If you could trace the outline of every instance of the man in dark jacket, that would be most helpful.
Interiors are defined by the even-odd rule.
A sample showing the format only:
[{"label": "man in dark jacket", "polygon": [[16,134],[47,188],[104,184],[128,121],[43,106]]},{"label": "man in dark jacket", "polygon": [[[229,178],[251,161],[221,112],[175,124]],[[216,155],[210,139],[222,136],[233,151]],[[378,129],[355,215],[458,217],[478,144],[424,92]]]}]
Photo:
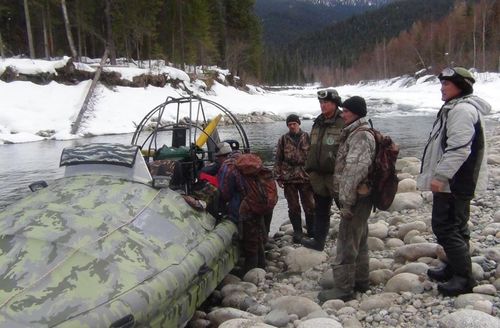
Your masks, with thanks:
[{"label": "man in dark jacket", "polygon": [[310,134],[311,140],[311,145],[308,154],[305,166],[305,170],[309,173],[310,182],[313,188],[315,204],[314,227],[314,238],[304,238],[302,241],[303,246],[320,251],[324,250],[324,247],[330,224],[330,212],[332,204],[333,192],[333,175],[335,167],[335,160],[339,144],[340,134],[344,124],[340,116],[340,112],[338,108],[341,104],[341,99],[336,90],[332,88],[328,88],[317,93],[322,112],[315,120]]},{"label": "man in dark jacket", "polygon": [[469,71],[461,67],[443,69],[440,75],[442,99],[445,103],[438,113],[423,154],[421,172],[416,183],[420,189],[433,191],[432,228],[439,244],[443,247],[448,259],[445,267],[428,269],[429,278],[443,282],[438,284],[438,289],[444,296],[453,296],[471,292],[476,283],[473,277],[469,245],[470,233],[468,227],[471,200],[475,193],[486,189],[487,179],[487,162],[483,116],[490,112],[491,106],[484,100],[472,94],[474,79]]},{"label": "man in dark jacket", "polygon": [[287,117],[286,122],[289,132],[283,135],[279,140],[277,146],[274,170],[278,185],[284,189],[284,194],[288,204],[288,212],[290,221],[294,230],[293,239],[293,243],[300,243],[303,235],[302,227],[301,210],[299,202],[299,195],[305,215],[307,232],[311,238],[313,234],[314,206],[314,198],[308,175],[304,170],[304,166],[309,148],[310,144],[310,139],[308,133],[301,130],[300,126],[301,122],[297,115],[292,114]]}]

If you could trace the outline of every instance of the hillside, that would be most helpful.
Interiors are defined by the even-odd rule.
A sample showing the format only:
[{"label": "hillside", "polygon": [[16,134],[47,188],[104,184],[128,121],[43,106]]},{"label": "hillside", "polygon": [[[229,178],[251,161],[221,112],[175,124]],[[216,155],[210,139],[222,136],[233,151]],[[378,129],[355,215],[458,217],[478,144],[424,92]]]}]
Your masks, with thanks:
[{"label": "hillside", "polygon": [[[410,29],[417,22],[428,22],[441,19],[451,12],[455,0],[438,0],[432,1],[406,0],[394,2],[380,8],[357,15],[338,23],[326,27],[319,31],[311,32],[288,44],[280,50],[273,50],[267,72],[269,80],[281,83],[291,83],[299,81],[325,81],[329,83],[341,82],[346,80],[336,70],[344,70],[352,66],[363,53],[373,50],[378,42],[396,37],[403,31]],[[337,75],[336,80],[331,80],[333,75]],[[298,73],[290,76],[290,71]]]},{"label": "hillside", "polygon": [[313,33],[325,27],[335,24],[355,15],[378,8],[394,0],[371,1],[363,0],[255,0],[255,12],[261,21],[263,33],[263,37],[265,45],[271,48],[289,43],[304,34]]}]

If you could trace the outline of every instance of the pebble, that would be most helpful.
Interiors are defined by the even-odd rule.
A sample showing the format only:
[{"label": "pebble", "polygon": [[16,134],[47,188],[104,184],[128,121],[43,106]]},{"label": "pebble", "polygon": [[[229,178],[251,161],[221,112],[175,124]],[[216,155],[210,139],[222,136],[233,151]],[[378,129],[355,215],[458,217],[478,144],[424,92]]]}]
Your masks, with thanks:
[{"label": "pebble", "polygon": [[[415,176],[406,174],[401,188],[406,192],[398,194],[399,204],[390,211],[376,211],[369,219],[370,289],[364,293],[357,293],[353,301],[330,300],[321,304],[317,297],[319,291],[332,286],[331,264],[335,256],[335,238],[339,223],[338,210],[333,205],[330,232],[324,252],[318,252],[293,244],[287,231],[290,225],[285,226],[270,239],[271,248],[266,251],[267,269],[255,269],[249,272],[242,281],[229,274],[210,299],[213,304],[204,304],[187,327],[207,327],[210,321],[210,326],[233,327],[339,328],[380,327],[438,327],[451,328],[500,327],[500,237],[500,212],[497,208],[500,203],[500,164],[490,164],[490,184],[487,192],[476,199],[471,207],[471,248],[473,263],[473,273],[478,283],[472,293],[451,297],[443,297],[437,290],[437,283],[426,276],[427,268],[441,265],[445,257],[442,247],[438,245],[430,227],[432,195],[413,190]],[[410,173],[419,161],[414,159],[400,159],[401,172]],[[500,137],[492,149],[500,155]],[[275,213],[275,218],[280,215],[285,217],[288,213]]]}]

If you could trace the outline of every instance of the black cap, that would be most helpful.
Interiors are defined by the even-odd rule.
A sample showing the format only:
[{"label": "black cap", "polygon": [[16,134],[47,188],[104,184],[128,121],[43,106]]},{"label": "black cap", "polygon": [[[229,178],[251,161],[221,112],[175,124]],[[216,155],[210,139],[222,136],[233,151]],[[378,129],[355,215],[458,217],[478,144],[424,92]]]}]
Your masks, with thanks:
[{"label": "black cap", "polygon": [[286,118],[286,122],[287,126],[290,122],[295,122],[299,124],[300,126],[301,122],[299,116],[295,114],[291,114]]},{"label": "black cap", "polygon": [[365,102],[364,98],[358,96],[354,96],[350,98],[349,98],[342,103],[342,107],[345,108],[361,117],[362,117],[366,116],[367,112],[366,102]]}]

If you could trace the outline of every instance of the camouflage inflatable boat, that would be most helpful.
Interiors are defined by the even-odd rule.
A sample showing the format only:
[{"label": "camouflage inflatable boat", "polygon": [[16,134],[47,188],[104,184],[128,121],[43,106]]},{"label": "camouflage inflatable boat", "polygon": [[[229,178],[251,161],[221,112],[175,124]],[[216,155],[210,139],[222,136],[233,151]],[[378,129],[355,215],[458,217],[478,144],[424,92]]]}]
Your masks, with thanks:
[{"label": "camouflage inflatable boat", "polygon": [[185,325],[197,308],[232,268],[237,258],[237,250],[232,240],[237,228],[229,221],[218,222],[204,211],[197,211],[188,206],[180,194],[167,188],[153,189],[150,174],[137,146],[99,144],[64,149],[60,164],[65,167],[65,176],[5,209],[0,215],[0,327],[177,327]]}]

